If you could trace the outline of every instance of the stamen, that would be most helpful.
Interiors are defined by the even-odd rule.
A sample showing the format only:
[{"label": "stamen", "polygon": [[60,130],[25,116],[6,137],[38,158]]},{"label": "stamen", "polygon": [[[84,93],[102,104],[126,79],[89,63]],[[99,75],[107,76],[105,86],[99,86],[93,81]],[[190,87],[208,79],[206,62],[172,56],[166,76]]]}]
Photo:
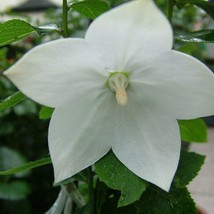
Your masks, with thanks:
[{"label": "stamen", "polygon": [[116,97],[118,104],[122,105],[123,106],[127,104],[128,100],[128,98],[127,93],[125,89],[120,88],[116,90]]},{"label": "stamen", "polygon": [[115,92],[116,99],[118,103],[118,104],[123,106],[127,104],[128,100],[128,98],[127,94],[126,89],[128,86],[128,79],[127,75],[126,75],[122,72],[114,72],[116,73],[112,73],[110,77],[109,76],[108,84],[111,89]]}]

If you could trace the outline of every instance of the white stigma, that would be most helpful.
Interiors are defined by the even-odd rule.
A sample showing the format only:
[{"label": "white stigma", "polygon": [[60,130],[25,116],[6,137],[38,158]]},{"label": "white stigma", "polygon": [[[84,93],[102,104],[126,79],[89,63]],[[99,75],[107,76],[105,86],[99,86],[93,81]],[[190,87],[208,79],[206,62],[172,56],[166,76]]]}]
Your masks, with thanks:
[{"label": "white stigma", "polygon": [[118,104],[123,106],[127,104],[128,100],[128,98],[127,94],[126,89],[128,86],[128,76],[121,72],[115,72],[109,77],[108,82],[109,87],[115,92],[115,96]]}]

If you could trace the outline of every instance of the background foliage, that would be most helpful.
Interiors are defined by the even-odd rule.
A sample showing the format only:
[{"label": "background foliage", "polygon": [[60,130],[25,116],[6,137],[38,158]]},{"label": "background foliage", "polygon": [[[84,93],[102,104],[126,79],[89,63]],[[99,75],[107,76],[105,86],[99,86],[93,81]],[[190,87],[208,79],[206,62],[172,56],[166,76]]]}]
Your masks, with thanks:
[{"label": "background foliage", "polygon": [[[52,188],[53,178],[53,171],[48,157],[47,137],[48,123],[53,109],[38,105],[27,98],[16,89],[4,76],[0,76],[0,171],[4,171],[15,167],[13,171],[1,173],[6,175],[0,177],[0,213],[33,213],[37,214],[46,212],[57,197],[59,191],[59,187]],[[134,213],[155,213],[196,213],[196,208],[185,186],[194,178],[204,161],[204,157],[193,153],[182,152],[181,161],[171,190],[169,194],[151,185],[146,189],[147,183],[139,179],[121,165],[111,152],[95,165],[96,172],[99,178],[95,189],[96,195],[103,203],[96,205],[100,213]],[[203,0],[181,0],[173,1],[155,0],[163,12],[170,17],[174,31],[175,39],[174,48],[194,56],[205,62],[210,68],[214,68],[214,61],[206,55],[207,43],[214,42],[214,30],[209,28],[209,24],[214,16],[214,4]],[[45,19],[36,23],[31,23],[31,16],[27,17],[28,23],[17,19],[0,24],[0,72],[4,71],[21,57],[26,52],[33,47],[43,42],[60,38],[63,26],[61,8],[49,8],[43,12]],[[113,7],[128,1],[124,0],[92,1],[86,1],[71,3],[68,15],[68,32],[70,37],[83,37],[85,31],[92,20],[102,13]],[[188,142],[205,142],[207,138],[206,126],[201,118],[193,121],[179,121],[181,132],[182,140]],[[112,171],[111,167],[117,165],[119,171],[114,174],[116,180],[112,181],[108,179]],[[87,202],[87,185],[82,184],[79,188]],[[42,158],[46,158],[26,165],[21,168],[16,167]],[[121,173],[126,179],[127,183],[121,183]],[[130,184],[129,180],[136,180],[135,185]],[[9,11],[11,18],[15,15],[13,11]],[[108,170],[101,170],[104,163]],[[80,212],[87,213],[87,206]],[[173,15],[169,9],[170,1]],[[81,174],[85,179],[85,171]],[[40,165],[45,165],[38,168],[33,168]],[[20,15],[26,18],[26,14]],[[35,169],[23,171],[31,168]]]}]

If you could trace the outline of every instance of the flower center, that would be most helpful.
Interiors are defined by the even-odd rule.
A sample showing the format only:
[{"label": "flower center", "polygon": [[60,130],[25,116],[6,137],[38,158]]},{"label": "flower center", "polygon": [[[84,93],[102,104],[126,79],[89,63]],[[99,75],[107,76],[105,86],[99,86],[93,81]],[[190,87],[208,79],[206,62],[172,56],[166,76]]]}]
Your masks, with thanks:
[{"label": "flower center", "polygon": [[129,83],[128,78],[128,73],[126,72],[114,72],[112,73],[111,73],[108,80],[108,84],[111,90],[115,92],[115,96],[118,104],[123,106],[127,104],[128,100],[127,91],[126,93],[126,88],[127,88]]}]

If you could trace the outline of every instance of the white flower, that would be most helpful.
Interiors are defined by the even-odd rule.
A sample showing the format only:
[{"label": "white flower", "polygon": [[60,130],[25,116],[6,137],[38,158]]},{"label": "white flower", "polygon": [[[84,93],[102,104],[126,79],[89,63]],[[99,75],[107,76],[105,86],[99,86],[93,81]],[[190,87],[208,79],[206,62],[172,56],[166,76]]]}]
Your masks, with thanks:
[{"label": "white flower", "polygon": [[63,39],[38,46],[28,53],[17,63],[4,73],[23,93],[39,103],[56,108],[49,126],[49,147],[55,174],[55,182],[59,182],[70,177],[94,163],[107,153],[111,149],[120,161],[138,176],[155,184],[168,192],[178,164],[181,144],[178,124],[176,119],[190,119],[198,117],[212,115],[214,111],[214,76],[208,68],[197,60],[188,55],[171,50],[173,39],[172,30],[167,20],[151,0],[136,0],[118,7],[102,15],[93,22],[86,33],[85,39]]}]

